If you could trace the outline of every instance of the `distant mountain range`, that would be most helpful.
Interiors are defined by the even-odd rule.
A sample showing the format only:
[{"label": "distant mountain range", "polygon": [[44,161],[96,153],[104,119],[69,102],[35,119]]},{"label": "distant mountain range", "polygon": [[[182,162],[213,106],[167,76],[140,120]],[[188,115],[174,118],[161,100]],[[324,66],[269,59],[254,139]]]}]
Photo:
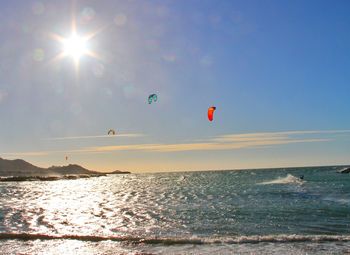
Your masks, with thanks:
[{"label": "distant mountain range", "polygon": [[86,169],[79,165],[75,164],[70,164],[66,166],[54,166],[47,168],[41,168],[31,164],[21,159],[9,160],[0,158],[0,174],[1,180],[10,180],[14,177],[21,177],[17,180],[27,179],[27,177],[35,177],[39,179],[53,179],[51,177],[57,177],[58,179],[62,179],[62,177],[66,177],[69,179],[74,179],[73,175],[77,178],[86,178],[94,176],[99,176],[109,174],[127,174],[131,172],[117,170],[112,172],[103,173],[96,171]]}]

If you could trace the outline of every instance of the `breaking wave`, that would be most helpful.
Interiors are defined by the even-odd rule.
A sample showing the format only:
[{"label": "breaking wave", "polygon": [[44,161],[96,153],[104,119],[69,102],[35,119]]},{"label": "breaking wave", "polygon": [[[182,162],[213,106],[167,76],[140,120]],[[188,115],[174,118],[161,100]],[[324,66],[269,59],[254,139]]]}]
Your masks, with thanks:
[{"label": "breaking wave", "polygon": [[95,242],[106,241],[127,242],[145,244],[159,244],[163,245],[196,244],[198,245],[203,244],[232,244],[255,243],[277,243],[300,242],[346,242],[350,241],[350,235],[267,235],[261,236],[257,235],[253,236],[240,236],[216,238],[147,238],[127,236],[104,236],[82,235],[53,235],[41,234],[19,233],[0,233],[0,240],[16,239],[19,240],[55,240],[59,239],[68,240],[73,240]]},{"label": "breaking wave", "polygon": [[287,175],[287,176],[283,178],[279,178],[269,181],[259,183],[257,183],[261,185],[276,184],[302,184],[305,182],[299,178],[294,176],[290,174]]}]

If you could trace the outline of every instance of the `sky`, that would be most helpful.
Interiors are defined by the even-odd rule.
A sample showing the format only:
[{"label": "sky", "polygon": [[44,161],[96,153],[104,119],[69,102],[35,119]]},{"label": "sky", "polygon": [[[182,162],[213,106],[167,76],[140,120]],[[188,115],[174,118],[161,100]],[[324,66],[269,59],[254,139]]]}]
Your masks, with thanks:
[{"label": "sky", "polygon": [[[104,171],[121,170],[140,172],[178,171],[349,164],[350,154],[350,68],[350,1],[296,0],[235,1],[231,0],[159,0],[139,1],[135,0],[33,1],[12,0],[0,2],[0,157],[8,159],[21,158],[41,167],[56,165],[79,164],[89,169]],[[74,33],[85,42],[71,51],[67,50],[67,43]],[[215,106],[214,121],[208,121],[207,111],[209,106]],[[148,105],[148,96],[154,93],[158,95],[158,101]],[[107,136],[108,129],[116,130],[116,136]],[[81,56],[77,58],[74,51],[80,51]]]}]

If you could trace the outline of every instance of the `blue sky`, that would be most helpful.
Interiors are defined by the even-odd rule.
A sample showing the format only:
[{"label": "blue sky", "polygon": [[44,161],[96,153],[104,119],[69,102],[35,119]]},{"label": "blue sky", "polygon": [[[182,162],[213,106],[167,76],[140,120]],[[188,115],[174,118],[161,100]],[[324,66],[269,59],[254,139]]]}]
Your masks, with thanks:
[{"label": "blue sky", "polygon": [[[76,163],[95,170],[163,171],[221,169],[340,164],[349,164],[350,141],[349,94],[350,66],[349,1],[213,1],[182,0],[174,1],[63,1],[58,2],[48,1],[13,1],[1,4],[0,19],[0,78],[0,155],[5,158],[22,158],[40,166],[58,165]],[[79,69],[70,56],[56,58],[63,52],[63,44],[52,35],[67,38],[71,36],[73,20],[76,24],[77,34],[83,36],[98,31],[86,44],[95,57],[84,55],[79,60]],[[213,123],[206,119],[207,108],[213,105],[217,107]],[[147,96],[157,92],[158,102],[148,105]],[[115,137],[104,137],[111,127],[118,132]]]}]

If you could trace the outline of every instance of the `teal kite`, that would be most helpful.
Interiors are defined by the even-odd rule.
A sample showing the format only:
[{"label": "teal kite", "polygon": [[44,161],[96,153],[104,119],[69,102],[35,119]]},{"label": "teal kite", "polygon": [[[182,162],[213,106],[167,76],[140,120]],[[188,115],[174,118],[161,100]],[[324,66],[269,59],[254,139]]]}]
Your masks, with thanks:
[{"label": "teal kite", "polygon": [[156,102],[157,100],[157,95],[156,94],[152,94],[150,95],[149,95],[148,99],[148,103],[150,104],[153,102],[151,101]]}]

